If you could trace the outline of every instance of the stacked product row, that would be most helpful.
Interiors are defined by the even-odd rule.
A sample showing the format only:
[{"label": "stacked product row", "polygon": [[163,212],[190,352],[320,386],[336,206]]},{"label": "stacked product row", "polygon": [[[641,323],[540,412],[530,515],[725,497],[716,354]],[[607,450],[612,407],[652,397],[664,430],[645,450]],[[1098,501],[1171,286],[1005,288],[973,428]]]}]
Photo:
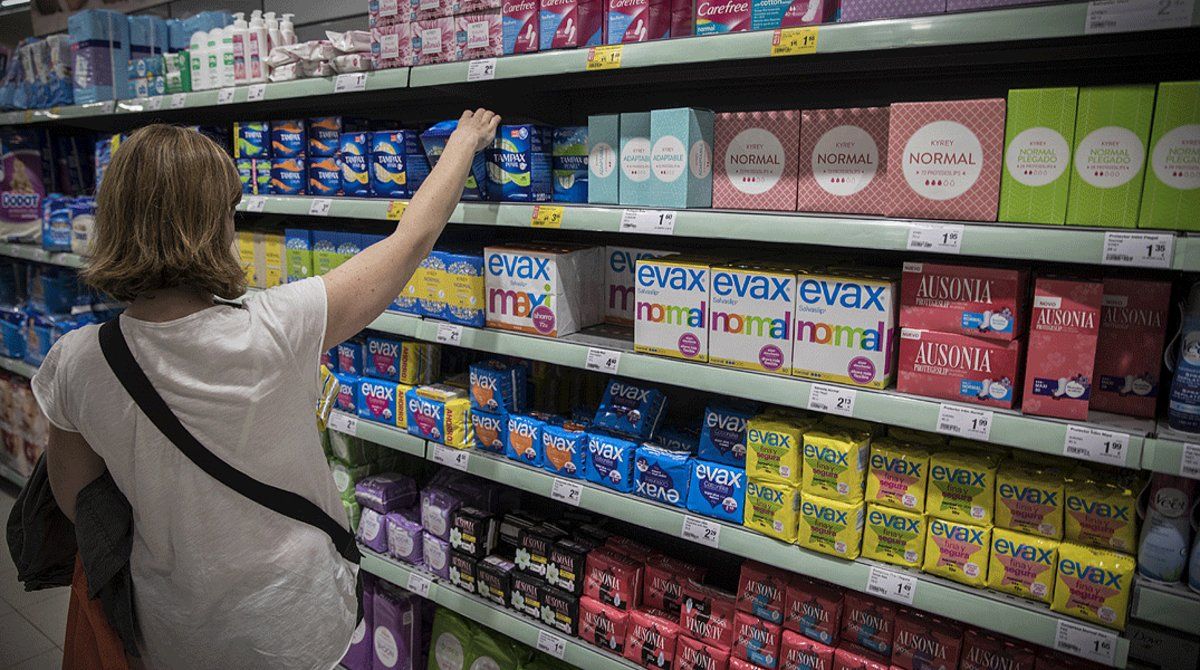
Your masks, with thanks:
[{"label": "stacked product row", "polygon": [[94,225],[96,204],[93,197],[84,195],[78,196],[69,196],[51,192],[44,200],[42,207],[41,245],[44,250],[51,252],[68,252],[85,256],[90,252],[91,232]]},{"label": "stacked product row", "polygon": [[37,404],[27,379],[0,373],[0,441],[2,445],[0,452],[0,462],[26,478],[31,474],[38,459],[48,443],[49,423]]},{"label": "stacked product row", "polygon": [[98,295],[82,284],[74,269],[3,259],[0,263],[0,355],[13,359],[22,360],[32,366],[39,366],[55,342],[68,332],[90,324],[103,322],[116,315],[122,307]]}]

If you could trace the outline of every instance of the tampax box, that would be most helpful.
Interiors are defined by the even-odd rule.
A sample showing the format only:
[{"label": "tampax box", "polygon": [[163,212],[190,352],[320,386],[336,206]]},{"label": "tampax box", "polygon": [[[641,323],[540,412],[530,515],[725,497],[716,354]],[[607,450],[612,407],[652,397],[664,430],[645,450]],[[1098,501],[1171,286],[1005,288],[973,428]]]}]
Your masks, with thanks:
[{"label": "tampax box", "polygon": [[884,388],[890,385],[895,373],[894,357],[896,329],[896,283],[893,277],[882,276],[845,274],[800,274],[797,278],[792,374],[804,378],[865,386],[871,388]]},{"label": "tampax box", "polygon": [[789,211],[795,209],[797,170],[797,138],[800,134],[800,112],[793,110],[780,111],[718,113],[714,119],[716,143],[714,157],[713,208]]},{"label": "tampax box", "polygon": [[592,46],[600,44],[602,36],[604,20],[604,2],[600,0],[540,0],[540,50]]},{"label": "tampax box", "polygon": [[670,36],[671,20],[671,2],[667,0],[607,0],[607,10],[605,36],[605,44],[618,44],[663,39]]},{"label": "tampax box", "polygon": [[892,104],[889,117],[889,178],[891,196],[885,213],[890,216],[981,221],[995,221],[997,216],[1005,121],[1005,99],[980,99],[971,100]]},{"label": "tampax box", "polygon": [[556,337],[573,333],[603,320],[600,280],[603,275],[603,248],[566,244],[558,245],[527,244],[490,247],[484,249],[485,281],[488,327]]},{"label": "tampax box", "polygon": [[620,138],[620,115],[609,114],[588,116],[588,142],[590,146],[587,163],[588,174],[587,202],[595,204],[618,204],[619,186],[621,175],[617,169],[619,160]]},{"label": "tampax box", "polygon": [[729,33],[749,30],[751,25],[751,0],[695,0],[694,35],[709,35]]},{"label": "tampax box", "polygon": [[801,113],[797,210],[802,211],[884,214],[889,197],[888,171],[888,153],[889,109],[884,107],[806,110]]},{"label": "tampax box", "polygon": [[764,263],[713,267],[710,294],[711,302],[709,326],[709,362],[716,365],[786,375],[792,372],[792,349],[791,326],[795,298],[796,272],[783,266]]},{"label": "tampax box", "polygon": [[296,282],[313,275],[312,240],[311,231],[304,229],[285,229],[285,253],[287,272],[287,282]]},{"label": "tampax box", "polygon": [[936,331],[902,328],[900,338],[897,391],[906,393],[1003,408],[1012,408],[1019,397],[1022,347],[1019,340],[1004,342]]},{"label": "tampax box", "polygon": [[1028,270],[921,262],[904,262],[901,290],[900,327],[955,333],[990,339],[1013,340],[1025,334]]},{"label": "tampax box", "polygon": [[714,115],[711,111],[691,108],[652,110],[650,126],[651,149],[650,154],[650,184],[647,199],[637,201],[625,200],[630,204],[675,208],[707,208],[712,206],[712,156]]},{"label": "tampax box", "polygon": [[503,51],[504,55],[534,52],[538,51],[540,42],[539,21],[539,5],[538,0],[504,0],[502,7],[502,21]]},{"label": "tampax box", "polygon": [[635,295],[635,273],[637,260],[659,258],[670,255],[674,252],[626,247],[607,246],[605,250],[607,261],[605,272],[605,322],[620,325],[632,325],[634,321]]},{"label": "tampax box", "polygon": [[1184,82],[1162,82],[1158,87],[1150,146],[1149,169],[1145,175],[1138,226],[1142,228],[1161,228],[1200,231],[1200,219],[1195,214],[1200,208],[1200,81]]},{"label": "tampax box", "polygon": [[1161,353],[1171,304],[1171,286],[1169,282],[1115,278],[1104,278],[1100,330],[1096,346],[1097,350],[1090,409],[1149,418],[1154,418],[1160,390]]},{"label": "tampax box", "polygon": [[835,0],[754,0],[751,9],[751,30],[769,30],[818,24],[831,20],[836,15],[838,4]]},{"label": "tampax box", "polygon": [[1144,167],[1155,102],[1155,87],[1149,84],[1132,86],[1086,87],[1080,89],[1074,135],[1074,152],[1066,224],[1073,225],[1132,228],[1137,225],[1144,178]]},{"label": "tampax box", "polygon": [[1078,90],[1075,86],[1059,88],[1025,89],[1010,90],[1008,95],[1005,140],[1004,168],[1001,185],[999,219],[1005,222],[1060,224],[1065,223]]},{"label": "tampax box", "polygon": [[650,202],[651,186],[651,115],[648,111],[638,113],[621,113],[619,120],[619,139],[620,145],[619,156],[620,172],[618,193],[620,198],[620,204],[646,204]]},{"label": "tampax box", "polygon": [[687,255],[677,255],[664,258],[637,261],[635,294],[636,298],[634,336],[635,351],[703,362],[708,360],[708,336],[707,317],[709,309],[711,274],[711,259]]},{"label": "tampax box", "polygon": [[1035,285],[1026,364],[1023,409],[1026,413],[1070,419],[1086,420],[1094,382],[1093,372],[1095,363],[1104,284],[1097,281],[1043,278],[1038,278]]}]

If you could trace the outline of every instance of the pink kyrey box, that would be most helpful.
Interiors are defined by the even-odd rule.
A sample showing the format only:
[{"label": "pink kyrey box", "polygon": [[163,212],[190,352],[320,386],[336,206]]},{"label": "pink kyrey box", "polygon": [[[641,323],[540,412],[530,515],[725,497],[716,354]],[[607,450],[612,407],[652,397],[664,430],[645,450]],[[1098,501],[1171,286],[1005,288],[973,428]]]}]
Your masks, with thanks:
[{"label": "pink kyrey box", "polygon": [[1093,375],[1100,322],[1100,313],[1104,289],[1099,281],[1043,278],[1036,279],[1030,326],[1023,409],[1024,413],[1086,421],[1093,386]]},{"label": "pink kyrey box", "polygon": [[501,12],[497,9],[454,17],[456,32],[455,61],[501,56],[503,52]]},{"label": "pink kyrey box", "polygon": [[790,211],[794,209],[796,195],[797,141],[800,134],[800,112],[781,111],[722,113],[715,116],[716,172],[713,187],[713,208],[719,208]]},{"label": "pink kyrey box", "polygon": [[456,28],[455,20],[452,16],[413,22],[411,30],[412,36],[413,56],[418,65],[449,62],[453,61],[457,49],[455,32]]},{"label": "pink kyrey box", "polygon": [[1005,124],[1005,100],[1001,99],[974,100],[893,104],[890,111],[888,173],[891,194],[885,213],[890,216],[960,220],[995,221],[997,216]]},{"label": "pink kyrey box", "polygon": [[1015,269],[920,262],[904,262],[902,274],[900,320],[901,327],[963,334],[990,339],[1011,340],[1022,337],[1026,327],[1026,318],[1028,271]]},{"label": "pink kyrey box", "polygon": [[901,332],[897,390],[906,393],[1003,408],[1013,408],[1020,392],[1021,344],[1019,340],[1001,342],[955,334],[904,328]]},{"label": "pink kyrey box", "polygon": [[889,108],[852,108],[848,109],[807,110],[802,113],[800,143],[797,211],[873,214],[884,214],[889,193],[887,178],[888,130]]},{"label": "pink kyrey box", "polygon": [[1104,289],[1100,327],[1090,409],[1148,418],[1154,418],[1160,390],[1161,353],[1170,309],[1171,287],[1170,282],[1107,278],[1103,280]]}]

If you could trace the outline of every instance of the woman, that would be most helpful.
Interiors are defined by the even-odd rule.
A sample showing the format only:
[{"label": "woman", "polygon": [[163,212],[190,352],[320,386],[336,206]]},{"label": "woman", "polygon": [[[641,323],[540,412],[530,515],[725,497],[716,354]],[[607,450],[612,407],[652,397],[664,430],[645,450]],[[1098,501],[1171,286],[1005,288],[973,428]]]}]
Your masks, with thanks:
[{"label": "woman", "polygon": [[[129,303],[120,323],[136,361],[179,419],[201,443],[232,466],[261,481],[297,493],[345,523],[345,514],[324,458],[314,420],[321,352],[359,332],[388,306],[432,248],[460,196],[474,154],[492,141],[500,118],[483,109],[464,113],[440,160],[409,205],[395,232],[330,273],[252,295],[239,307],[214,302],[243,295],[244,273],[233,251],[234,209],[242,194],[234,162],[214,143],[195,131],[159,124],[137,130],[115,154],[98,195],[93,256],[83,276],[93,287]],[[331,668],[341,659],[355,626],[355,569],[343,561],[325,533],[261,507],[198,469],[149,422],[119,383],[99,350],[97,326],[70,332],[51,349],[33,382],[34,394],[52,425],[46,464],[57,503],[73,521],[77,492],[107,469],[132,506],[135,532],[131,568],[143,659],[148,668]]]}]

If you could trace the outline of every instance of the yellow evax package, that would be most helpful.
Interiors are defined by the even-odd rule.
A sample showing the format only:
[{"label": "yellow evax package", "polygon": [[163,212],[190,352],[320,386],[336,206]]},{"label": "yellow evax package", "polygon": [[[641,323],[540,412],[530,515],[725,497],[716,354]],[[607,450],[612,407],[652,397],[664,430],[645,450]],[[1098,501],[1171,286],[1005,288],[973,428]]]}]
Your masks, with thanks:
[{"label": "yellow evax package", "polygon": [[1136,551],[1138,537],[1136,509],[1136,495],[1133,489],[1124,486],[1105,483],[1085,471],[1080,471],[1067,480],[1065,490],[1064,540],[1131,553]]},{"label": "yellow evax package", "polygon": [[1136,561],[1133,557],[1117,552],[1089,547],[1064,541],[1059,549],[1057,574],[1054,593],[1050,608],[1055,611],[1118,630],[1125,628]]},{"label": "yellow evax package", "polygon": [[894,438],[876,438],[871,445],[867,476],[866,502],[918,512],[924,512],[930,458],[929,452],[920,447],[906,444]]},{"label": "yellow evax package", "polygon": [[866,522],[863,535],[862,556],[881,561],[906,566],[920,568],[923,561],[926,538],[926,524],[924,515],[870,503],[867,507]]},{"label": "yellow evax package", "polygon": [[987,455],[958,453],[950,451],[940,451],[931,455],[929,481],[927,490],[926,511],[929,515],[942,519],[978,525],[990,525],[993,519],[995,484],[997,461]]},{"label": "yellow evax package", "polygon": [[1002,466],[997,473],[996,488],[995,525],[1001,527],[1060,540],[1063,532],[1063,513],[1064,487],[1062,477],[1030,466],[1009,462]]},{"label": "yellow evax package", "polygon": [[804,493],[847,502],[862,502],[866,465],[869,453],[869,437],[863,434],[846,431],[809,430],[804,435],[801,489]]},{"label": "yellow evax package", "polygon": [[803,443],[804,427],[800,421],[777,418],[760,417],[751,418],[746,427],[747,443],[746,470],[748,477],[787,483],[793,486],[799,486],[801,473],[801,456]]},{"label": "yellow evax package", "polygon": [[934,518],[929,520],[923,570],[971,586],[982,588],[986,583],[992,530],[990,526],[977,526]]},{"label": "yellow evax package", "polygon": [[861,501],[854,503],[828,499],[802,492],[797,542],[800,546],[846,559],[854,559],[859,556],[863,533],[864,517],[864,505]]},{"label": "yellow evax package", "polygon": [[1058,558],[1059,541],[1002,528],[994,528],[987,585],[991,588],[1022,597],[1049,603],[1053,597]]},{"label": "yellow evax package", "polygon": [[791,543],[796,542],[797,520],[800,503],[799,491],[790,484],[763,480],[751,477],[747,483],[743,525],[766,535]]}]

